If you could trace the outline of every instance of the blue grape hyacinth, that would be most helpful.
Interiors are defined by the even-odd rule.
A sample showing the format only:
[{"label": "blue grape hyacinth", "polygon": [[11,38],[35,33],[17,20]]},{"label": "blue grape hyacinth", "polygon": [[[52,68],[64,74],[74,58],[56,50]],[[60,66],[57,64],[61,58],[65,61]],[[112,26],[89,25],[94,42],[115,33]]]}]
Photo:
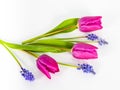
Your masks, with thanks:
[{"label": "blue grape hyacinth", "polygon": [[94,67],[88,64],[84,64],[86,63],[82,64],[78,64],[79,67],[76,69],[81,70],[85,73],[89,73],[96,74],[93,68]]},{"label": "blue grape hyacinth", "polygon": [[20,68],[23,70],[21,72],[20,70],[21,75],[26,79],[24,80],[34,81],[34,79],[35,79],[33,74],[30,72],[28,72],[30,71],[24,68]]},{"label": "blue grape hyacinth", "polygon": [[103,46],[102,45],[108,44],[108,42],[101,38],[100,37],[98,41],[99,45]]},{"label": "blue grape hyacinth", "polygon": [[108,42],[94,34],[88,34],[86,37],[87,39],[93,41],[97,41],[99,45],[103,46],[101,45],[107,45],[108,43]]},{"label": "blue grape hyacinth", "polygon": [[86,36],[88,40],[90,40],[95,41],[93,40],[98,40],[98,36],[94,34],[89,34]]}]

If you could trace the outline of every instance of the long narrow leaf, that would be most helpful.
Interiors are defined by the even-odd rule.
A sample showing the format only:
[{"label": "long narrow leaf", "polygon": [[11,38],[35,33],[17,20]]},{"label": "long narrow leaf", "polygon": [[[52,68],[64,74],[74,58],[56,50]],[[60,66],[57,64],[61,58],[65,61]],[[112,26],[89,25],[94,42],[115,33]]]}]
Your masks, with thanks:
[{"label": "long narrow leaf", "polygon": [[42,38],[54,35],[62,33],[66,33],[74,31],[74,30],[78,28],[77,27],[78,19],[80,18],[73,18],[65,20],[64,21],[54,28],[46,33],[41,35],[39,35],[30,39],[23,41],[22,44],[30,43],[41,38]]},{"label": "long narrow leaf", "polygon": [[[48,32],[46,34],[54,32],[55,32],[57,33],[53,33],[52,35],[60,33],[67,33],[72,31],[76,29],[77,27],[78,19],[80,18],[73,18],[65,20],[64,21],[54,28]],[[56,31],[57,31],[58,32],[56,32]]]},{"label": "long narrow leaf", "polygon": [[65,48],[59,48],[51,46],[45,45],[24,45],[16,44],[5,42],[4,42],[8,47],[16,49],[26,50],[30,51],[39,52],[50,52],[57,53],[69,51],[69,49]]},{"label": "long narrow leaf", "polygon": [[29,44],[32,45],[46,45],[59,47],[68,48],[72,48],[73,45],[74,44],[68,41],[59,40],[55,39],[39,39],[41,40],[37,40],[34,42]]}]

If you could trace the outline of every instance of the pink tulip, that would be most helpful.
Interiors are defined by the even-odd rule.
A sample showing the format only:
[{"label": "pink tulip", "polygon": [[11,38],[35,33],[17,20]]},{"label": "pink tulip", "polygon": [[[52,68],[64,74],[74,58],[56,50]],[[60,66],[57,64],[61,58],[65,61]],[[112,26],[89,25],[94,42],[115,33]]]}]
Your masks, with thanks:
[{"label": "pink tulip", "polygon": [[99,16],[88,16],[80,18],[78,22],[79,30],[83,32],[88,32],[95,31],[101,29],[102,29],[101,22],[101,18],[103,17]]},{"label": "pink tulip", "polygon": [[98,48],[94,46],[89,44],[83,43],[77,43],[79,44],[75,44],[72,49],[72,53],[75,58],[80,59],[93,59],[98,58],[97,51],[95,50]]},{"label": "pink tulip", "polygon": [[37,64],[38,69],[43,73],[50,79],[51,79],[50,73],[48,72],[54,73],[59,71],[58,65],[56,61],[51,57],[45,54],[44,54],[40,56],[39,57],[36,62]]}]

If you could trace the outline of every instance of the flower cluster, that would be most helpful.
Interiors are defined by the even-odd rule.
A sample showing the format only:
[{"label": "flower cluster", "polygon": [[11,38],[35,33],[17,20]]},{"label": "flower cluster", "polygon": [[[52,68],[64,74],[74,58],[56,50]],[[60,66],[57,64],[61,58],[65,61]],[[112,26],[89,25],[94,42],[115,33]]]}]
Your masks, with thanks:
[{"label": "flower cluster", "polygon": [[32,81],[35,79],[33,74],[30,72],[29,71],[29,70],[24,69],[26,68],[21,68],[22,71],[20,71],[21,75],[27,80]]},{"label": "flower cluster", "polygon": [[[70,52],[73,57],[80,61],[81,60],[86,60],[89,62],[88,60],[98,59],[98,55],[97,51],[98,47],[94,46],[93,43],[97,43],[100,45],[106,45],[109,43],[103,39],[95,34],[88,32],[94,32],[92,31],[100,30],[103,28],[101,20],[102,17],[100,16],[84,16],[86,17],[78,18],[73,18],[65,20],[57,26],[51,30],[45,33],[46,34],[39,35],[30,39],[24,41],[20,44],[17,44],[8,42],[1,40],[0,39],[0,44],[4,46],[8,52],[12,55],[15,60],[20,67],[21,69],[20,73],[25,79],[26,80],[32,81],[36,79],[35,78],[33,74],[28,70],[22,67],[22,65],[15,55],[14,54],[9,48],[15,49],[19,49],[20,50],[28,53],[28,54],[33,56],[36,57],[36,66],[47,78],[51,79],[51,77],[50,73],[52,73],[54,74],[60,71],[59,65],[71,67],[75,67],[76,69],[81,70],[85,73],[91,73],[95,75],[96,74],[92,66],[87,63],[78,64],[77,66],[60,62],[59,62],[55,59],[47,54],[47,52],[55,53]],[[61,38],[51,38],[50,36],[56,35],[59,34],[68,33],[78,29],[80,32],[85,33],[86,33],[86,35],[75,37]],[[87,38],[87,42],[86,40]]]},{"label": "flower cluster", "polygon": [[85,37],[89,40],[96,41],[100,44],[99,45],[103,46],[102,45],[108,44],[108,42],[94,34],[89,34]]},{"label": "flower cluster", "polygon": [[81,68],[83,72],[88,73],[96,74],[95,71],[94,71],[92,66],[88,64],[84,63],[85,64],[78,64],[79,67],[76,69],[81,70]]}]

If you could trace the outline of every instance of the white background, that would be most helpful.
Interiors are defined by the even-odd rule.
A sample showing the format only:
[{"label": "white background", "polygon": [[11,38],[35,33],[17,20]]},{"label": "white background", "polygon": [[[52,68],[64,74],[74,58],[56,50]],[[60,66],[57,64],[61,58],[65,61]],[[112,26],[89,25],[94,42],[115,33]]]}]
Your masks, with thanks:
[{"label": "white background", "polygon": [[[15,50],[14,51],[16,55],[19,59],[24,67],[28,69],[33,72],[36,78],[35,82],[31,82],[25,81],[23,77],[19,74],[20,69],[14,60],[5,49],[1,46],[0,47],[0,90],[66,90],[64,89],[69,90],[69,89],[74,90],[74,89],[81,90],[120,90],[120,84],[119,86],[120,76],[120,55],[119,53],[120,49],[120,45],[119,41],[120,37],[120,7],[119,0],[1,0],[0,3],[0,38],[7,41],[17,43],[23,42],[22,41],[32,37],[43,33],[51,29],[65,19],[76,17],[101,15],[103,17],[102,20],[103,24],[102,24],[104,28],[101,30],[94,32],[95,33],[100,36],[106,39],[109,43],[109,45],[101,47],[99,46],[98,52],[99,54],[99,58],[95,60],[86,61],[76,60],[68,53],[59,54],[55,54],[47,53],[50,55],[56,59],[56,60],[66,62],[64,63],[69,63],[74,64],[86,62],[94,66],[94,68],[97,74],[95,76],[90,74],[85,74],[73,68],[66,67],[60,66],[60,72],[55,74],[51,74],[52,78],[50,81],[46,76],[45,76],[36,68],[35,64],[35,60],[36,59],[31,56],[30,56],[25,53]],[[81,34],[78,29],[77,31],[69,34],[67,35],[69,36],[81,35]],[[65,35],[61,35],[59,36],[63,36]]]}]

